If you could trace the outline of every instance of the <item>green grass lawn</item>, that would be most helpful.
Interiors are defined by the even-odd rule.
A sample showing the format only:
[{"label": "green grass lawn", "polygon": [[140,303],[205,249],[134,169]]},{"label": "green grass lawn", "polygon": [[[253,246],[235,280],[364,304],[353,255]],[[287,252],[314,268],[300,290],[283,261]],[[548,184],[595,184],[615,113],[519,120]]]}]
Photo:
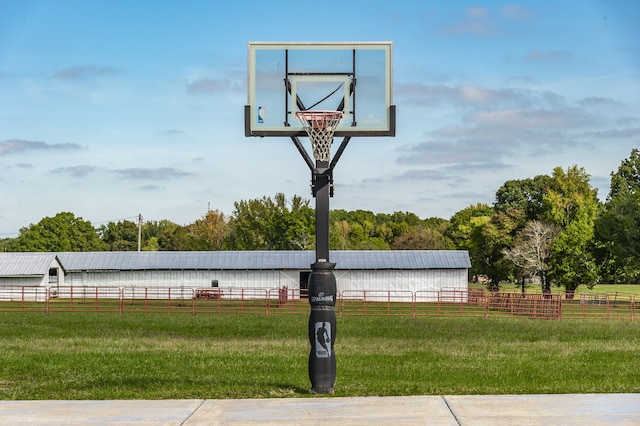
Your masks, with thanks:
[{"label": "green grass lawn", "polygon": [[[640,284],[599,284],[590,290],[586,285],[580,285],[576,291],[576,296],[582,293],[592,294],[595,293],[603,293],[616,294],[614,293],[633,295],[640,295]],[[499,288],[501,292],[521,292],[521,286],[514,283],[501,282]],[[527,284],[525,287],[525,293],[542,293],[541,285],[535,284]],[[486,285],[475,283],[469,283],[469,289],[487,289]],[[553,286],[551,288],[552,293],[564,293],[564,288]]]},{"label": "green grass lawn", "polygon": [[[309,397],[308,364],[307,315],[277,315],[99,314],[62,313],[49,314],[0,313],[0,399],[143,399]],[[640,369],[637,362],[640,349],[640,324],[626,321],[560,321],[513,319],[370,317],[339,317],[336,343],[337,363],[336,396],[451,394],[504,394],[640,392]]]}]

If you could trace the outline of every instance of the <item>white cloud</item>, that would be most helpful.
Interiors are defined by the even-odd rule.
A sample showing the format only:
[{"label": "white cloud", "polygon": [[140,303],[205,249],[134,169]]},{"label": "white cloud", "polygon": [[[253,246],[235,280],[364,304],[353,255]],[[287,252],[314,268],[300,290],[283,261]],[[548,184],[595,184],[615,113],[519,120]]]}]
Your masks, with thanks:
[{"label": "white cloud", "polygon": [[603,107],[607,108],[614,107],[619,107],[624,106],[624,104],[613,99],[609,97],[599,97],[593,96],[595,97],[589,97],[581,99],[577,103],[584,107]]},{"label": "white cloud", "polygon": [[532,20],[536,16],[535,12],[520,4],[508,4],[503,6],[499,10],[500,14],[505,18],[509,20],[518,21],[528,21]]},{"label": "white cloud", "polygon": [[473,84],[453,86],[441,85],[427,85],[420,83],[398,83],[395,87],[395,95],[404,101],[416,104],[431,105],[443,102],[450,103],[460,106],[475,107],[485,107],[504,104],[511,105],[527,105],[532,94],[522,89],[508,88],[493,89]]},{"label": "white cloud", "polygon": [[187,78],[186,85],[187,93],[192,94],[207,94],[216,93],[239,92],[244,92],[245,88],[245,84],[243,80],[238,79],[238,74],[228,73],[224,73],[218,76],[212,77],[204,75],[200,71]]},{"label": "white cloud", "polygon": [[183,131],[176,129],[169,129],[171,130],[167,130],[158,132],[158,134],[162,136],[173,137],[183,137],[187,135],[187,133]]},{"label": "white cloud", "polygon": [[466,34],[479,36],[490,35],[499,31],[489,19],[490,14],[488,9],[483,7],[469,7],[459,21],[446,27],[442,31],[442,35],[464,35]]},{"label": "white cloud", "polygon": [[66,80],[84,80],[99,77],[111,76],[116,75],[122,72],[122,70],[114,67],[106,66],[101,66],[84,65],[80,66],[76,66],[62,69],[56,72],[53,76],[57,79]]},{"label": "white cloud", "polygon": [[518,129],[522,130],[533,129],[547,129],[551,128],[568,129],[579,127],[593,123],[594,117],[581,109],[568,107],[569,108],[551,109],[519,109],[507,110],[509,109],[476,112],[473,116],[473,121],[481,125],[499,126],[506,129]]},{"label": "white cloud", "polygon": [[139,180],[137,179],[158,180],[165,180],[193,175],[192,173],[186,172],[176,168],[168,167],[162,167],[158,168],[130,168],[114,170],[114,173],[119,174],[124,179],[132,179]]},{"label": "white cloud", "polygon": [[83,177],[88,175],[92,173],[96,170],[96,166],[84,165],[79,165],[81,166],[62,167],[51,170],[52,173],[60,174],[67,173],[74,177]]},{"label": "white cloud", "polygon": [[455,22],[445,26],[441,29],[441,34],[447,36],[465,35],[478,36],[490,36],[510,33],[519,29],[513,25],[531,21],[536,17],[535,12],[519,4],[507,4],[493,11],[486,7],[476,6],[468,7],[460,17]]},{"label": "white cloud", "polygon": [[570,52],[562,50],[543,51],[535,49],[529,52],[521,58],[521,61],[526,62],[567,62],[571,61],[576,57]]},{"label": "white cloud", "polygon": [[57,143],[53,144],[39,141],[33,141],[21,139],[11,139],[0,142],[0,156],[1,156],[32,150],[54,150],[58,151],[73,150],[78,150],[83,148],[75,143]]},{"label": "white cloud", "polygon": [[165,189],[164,187],[158,185],[154,185],[153,184],[149,185],[146,185],[138,188],[141,190],[146,192],[161,191]]},{"label": "white cloud", "polygon": [[634,128],[612,129],[608,129],[591,132],[588,134],[600,138],[637,138],[640,146],[640,127],[636,127]]}]

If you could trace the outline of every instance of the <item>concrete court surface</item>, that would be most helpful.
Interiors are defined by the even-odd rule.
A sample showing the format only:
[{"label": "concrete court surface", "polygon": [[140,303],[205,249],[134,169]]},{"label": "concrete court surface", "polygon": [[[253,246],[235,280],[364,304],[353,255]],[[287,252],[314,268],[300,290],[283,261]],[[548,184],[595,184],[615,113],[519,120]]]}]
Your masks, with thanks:
[{"label": "concrete court surface", "polygon": [[0,401],[0,425],[249,425],[413,425],[483,425],[492,426],[515,425],[640,425],[640,394],[590,394],[562,395],[439,396],[379,397],[345,398],[341,397],[231,400],[150,400],[88,401]]}]

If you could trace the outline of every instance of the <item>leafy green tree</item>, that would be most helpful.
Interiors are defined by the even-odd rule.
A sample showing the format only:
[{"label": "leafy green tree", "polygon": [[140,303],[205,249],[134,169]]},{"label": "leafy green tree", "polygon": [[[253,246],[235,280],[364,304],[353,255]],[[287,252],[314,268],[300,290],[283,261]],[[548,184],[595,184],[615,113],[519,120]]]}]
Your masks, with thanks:
[{"label": "leafy green tree", "polygon": [[269,250],[270,248],[267,242],[266,229],[269,221],[275,213],[275,207],[271,198],[263,197],[262,199],[242,200],[234,203],[235,210],[233,211],[230,223],[231,225],[231,232],[229,238],[229,244],[233,249],[240,250]]},{"label": "leafy green tree", "polygon": [[370,241],[374,236],[375,226],[377,222],[375,214],[370,211],[360,210],[349,212],[348,217],[351,227],[349,246],[352,249],[362,249],[377,248],[377,244],[371,244]]},{"label": "leafy green tree", "polygon": [[545,193],[551,185],[552,181],[552,177],[545,175],[539,175],[531,179],[515,180],[506,181],[496,192],[496,200],[494,207],[496,211],[508,212],[515,209],[525,212],[525,221],[538,220],[543,216],[545,209],[543,198]]},{"label": "leafy green tree", "polygon": [[441,232],[436,229],[417,225],[412,231],[399,235],[394,241],[390,247],[394,250],[446,250],[455,248],[453,242]]},{"label": "leafy green tree", "polygon": [[590,177],[583,169],[573,166],[564,171],[561,167],[556,167],[553,172],[551,186],[543,198],[545,204],[547,220],[559,226],[561,230],[555,238],[551,249],[552,253],[549,263],[550,268],[549,276],[557,285],[562,286],[569,292],[574,291],[579,285],[586,284],[590,289],[597,283],[598,275],[595,260],[593,254],[594,232],[595,221],[599,203],[597,197],[597,191],[590,186]]},{"label": "leafy green tree", "polygon": [[157,240],[159,251],[186,251],[190,250],[189,237],[187,228],[167,220],[163,220],[157,230],[158,232]]},{"label": "leafy green tree", "polygon": [[495,209],[482,203],[477,203],[457,212],[451,217],[449,227],[447,228],[446,235],[454,244],[457,249],[461,249],[468,250],[471,260],[472,265],[470,271],[471,275],[487,274],[486,265],[484,258],[485,255],[482,250],[481,237],[482,228],[490,221]]},{"label": "leafy green tree", "polygon": [[476,228],[472,234],[471,239],[473,244],[476,267],[480,269],[483,274],[487,275],[492,283],[496,285],[513,275],[513,264],[504,257],[504,250],[512,245],[515,237],[523,221],[524,213],[518,209],[514,209],[509,212],[496,211],[482,226]]},{"label": "leafy green tree", "polygon": [[222,250],[226,248],[225,244],[229,233],[229,225],[227,219],[224,214],[217,210],[213,210],[207,212],[204,216],[198,219],[189,225],[182,226],[166,220],[144,224],[149,227],[143,227],[143,234],[145,243],[142,249],[169,251],[209,251]]},{"label": "leafy green tree", "polygon": [[229,224],[224,214],[217,210],[210,210],[201,218],[186,227],[188,239],[188,244],[189,250],[210,251],[218,251],[224,249],[224,243],[228,236],[229,232]]},{"label": "leafy green tree", "polygon": [[471,249],[471,236],[475,229],[483,225],[488,222],[493,214],[494,209],[486,204],[478,203],[478,204],[469,206],[464,209],[457,212],[449,219],[450,224],[447,230],[447,235],[454,243],[457,249]]},{"label": "leafy green tree", "polygon": [[392,244],[396,238],[408,233],[413,233],[417,227],[421,227],[425,226],[436,229],[435,228],[427,225],[415,214],[410,212],[395,212],[392,214],[377,214],[376,217],[377,222],[381,227],[383,226],[391,232],[385,232],[385,239],[388,244]]},{"label": "leafy green tree", "polygon": [[165,234],[163,238],[166,243],[166,237],[167,235],[165,231],[169,229],[173,230],[180,226],[169,220],[163,219],[164,220],[157,221],[151,220],[143,222],[142,231],[142,251],[174,250],[171,248],[165,247],[161,247],[160,242],[162,233]]},{"label": "leafy green tree", "polygon": [[275,198],[276,202],[277,212],[273,217],[267,227],[267,239],[272,249],[279,250],[305,250],[312,249],[315,245],[315,210],[309,207],[309,201],[295,195],[288,203],[283,194],[277,194]]},{"label": "leafy green tree", "polygon": [[309,202],[295,195],[289,202],[283,194],[279,193],[272,197],[264,197],[260,199],[244,200],[234,203],[235,209],[230,220],[230,230],[227,242],[229,248],[240,250],[295,250],[312,248],[315,243],[315,211],[308,207]]},{"label": "leafy green tree", "polygon": [[12,245],[15,238],[2,238],[4,239],[0,239],[0,252],[9,251],[9,247]]},{"label": "leafy green tree", "polygon": [[109,245],[100,239],[97,231],[92,225],[90,221],[86,221],[70,212],[62,212],[53,217],[46,217],[36,224],[32,224],[20,230],[19,236],[8,247],[8,251],[33,252],[59,252],[104,251],[109,249]]},{"label": "leafy green tree", "polygon": [[337,210],[330,211],[330,247],[333,249],[343,250],[347,249],[354,250],[389,250],[389,244],[394,238],[394,225],[390,219],[390,215],[382,214],[376,215],[370,211],[360,210],[353,211]]},{"label": "leafy green tree", "polygon": [[[445,235],[449,225],[449,221],[445,219],[432,217],[424,220],[419,219],[416,215],[407,213],[400,214],[396,213],[390,217],[392,221],[388,223],[389,228],[395,230],[392,235],[393,239],[389,242],[392,249],[397,250],[435,250],[454,249],[455,245],[451,239]],[[393,220],[398,220],[401,222],[393,222]]]},{"label": "leafy green tree", "polygon": [[111,251],[133,251],[137,250],[138,238],[138,225],[131,221],[126,220],[118,222],[110,222],[106,225],[102,225],[98,230],[102,240],[109,245]]},{"label": "leafy green tree", "polygon": [[330,247],[333,249],[342,250],[346,250],[348,247],[349,238],[351,231],[351,226],[347,220],[342,219],[334,222],[330,222]]},{"label": "leafy green tree", "polygon": [[619,279],[625,282],[636,281],[640,279],[640,150],[633,149],[628,159],[623,160],[617,171],[611,174],[611,180],[610,191],[601,214],[596,223],[596,233],[599,247],[598,254],[598,259],[608,277],[615,280]]},{"label": "leafy green tree", "polygon": [[431,217],[420,221],[424,226],[429,229],[433,229],[443,234],[445,234],[450,224],[448,220],[441,218],[435,217]]}]

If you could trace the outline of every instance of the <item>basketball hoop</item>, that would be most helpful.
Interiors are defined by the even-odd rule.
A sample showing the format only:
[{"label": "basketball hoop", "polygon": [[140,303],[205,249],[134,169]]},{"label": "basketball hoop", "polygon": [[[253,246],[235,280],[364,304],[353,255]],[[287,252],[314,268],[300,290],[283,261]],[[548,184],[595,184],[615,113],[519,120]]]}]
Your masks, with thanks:
[{"label": "basketball hoop", "polygon": [[333,137],[335,130],[343,116],[343,111],[314,110],[301,111],[296,112],[296,116],[300,121],[308,136],[311,142],[314,158],[319,161],[329,162],[330,158],[330,148],[333,141]]}]

